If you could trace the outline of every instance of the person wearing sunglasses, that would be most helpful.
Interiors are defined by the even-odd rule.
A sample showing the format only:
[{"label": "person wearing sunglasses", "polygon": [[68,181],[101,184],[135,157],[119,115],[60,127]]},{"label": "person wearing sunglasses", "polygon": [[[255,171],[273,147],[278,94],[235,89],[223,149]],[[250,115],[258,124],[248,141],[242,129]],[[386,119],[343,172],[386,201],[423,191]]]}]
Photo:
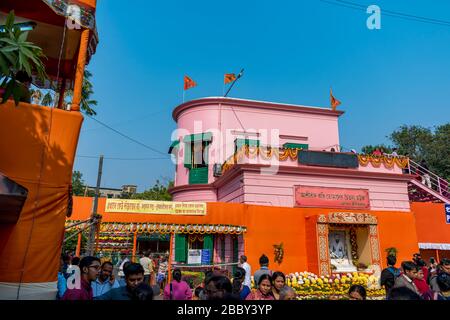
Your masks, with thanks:
[{"label": "person wearing sunglasses", "polygon": [[[99,274],[101,265],[100,259],[92,256],[88,256],[81,259],[79,266],[80,272],[80,284],[79,288],[68,288],[63,295],[62,300],[93,300],[93,291],[91,283],[96,280]],[[72,276],[67,279],[68,284],[70,283]],[[77,276],[77,272],[75,272],[74,277]],[[78,280],[75,278],[75,284]]]}]

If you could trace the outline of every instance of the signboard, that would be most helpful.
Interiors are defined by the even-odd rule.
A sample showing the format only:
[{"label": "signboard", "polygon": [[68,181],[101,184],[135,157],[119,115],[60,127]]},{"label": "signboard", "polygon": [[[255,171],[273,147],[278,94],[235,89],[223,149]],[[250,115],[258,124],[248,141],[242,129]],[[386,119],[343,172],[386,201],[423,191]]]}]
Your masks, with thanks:
[{"label": "signboard", "polygon": [[105,212],[114,213],[132,213],[155,214],[184,215],[206,215],[207,207],[205,202],[183,202],[161,201],[140,200],[122,199],[106,199]]},{"label": "signboard", "polygon": [[190,264],[201,264],[202,260],[202,250],[198,249],[191,249],[189,250],[188,251],[188,259],[187,263]]},{"label": "signboard", "polygon": [[446,223],[449,224],[450,224],[450,204],[445,204],[445,209],[446,219]]},{"label": "signboard", "polygon": [[295,186],[295,207],[316,207],[335,208],[358,209],[370,209],[369,194],[367,189],[334,188],[328,187],[302,186]]},{"label": "signboard", "polygon": [[201,264],[204,265],[209,265],[211,262],[211,250],[209,249],[204,249],[202,250],[201,259]]}]

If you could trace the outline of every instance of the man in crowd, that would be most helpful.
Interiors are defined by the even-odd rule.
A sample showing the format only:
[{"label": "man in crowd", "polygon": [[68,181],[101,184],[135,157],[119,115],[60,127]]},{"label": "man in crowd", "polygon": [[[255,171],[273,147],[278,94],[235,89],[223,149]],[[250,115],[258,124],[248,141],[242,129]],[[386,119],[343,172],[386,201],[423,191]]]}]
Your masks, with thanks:
[{"label": "man in crowd", "polygon": [[395,283],[393,288],[405,287],[414,292],[420,296],[420,293],[413,281],[417,276],[418,272],[418,268],[416,264],[414,262],[410,261],[404,261],[401,265],[402,271],[403,271],[401,275],[395,280]]},{"label": "man in crowd", "polygon": [[396,261],[396,256],[392,255],[388,255],[387,259],[387,263],[388,267],[382,270],[380,278],[380,285],[385,287],[386,294],[386,298],[388,296],[390,291],[394,285],[395,284],[395,280],[399,277],[401,273],[399,269],[395,267]]},{"label": "man in crowd", "polygon": [[165,286],[165,284],[166,274],[168,270],[168,266],[167,259],[163,256],[161,256],[160,259],[159,266],[158,270],[157,281],[159,285],[161,290],[163,290]]},{"label": "man in crowd", "polygon": [[120,286],[117,280],[115,280],[113,273],[113,265],[110,261],[106,261],[102,264],[100,273],[97,279],[92,283],[93,293],[94,298],[102,295],[113,289],[120,287]]},{"label": "man in crowd", "polygon": [[263,274],[267,274],[272,275],[272,270],[269,270],[268,265],[269,267],[269,261],[268,257],[264,254],[259,258],[260,269],[256,271],[254,275],[254,279],[255,285],[257,285],[259,281],[259,279]]},{"label": "man in crowd", "polygon": [[79,267],[80,269],[80,288],[67,289],[63,296],[62,300],[93,300],[93,291],[91,286],[91,282],[95,281],[99,275],[100,267],[100,259],[92,256],[88,256],[81,259]]},{"label": "man in crowd", "polygon": [[[57,298],[58,300],[62,299],[62,298],[64,294],[67,289],[67,283],[65,275],[64,267],[65,267],[64,257],[62,255],[60,258],[60,269],[58,273],[57,283],[57,287],[58,291],[57,292]],[[66,269],[67,271],[67,266]]]},{"label": "man in crowd", "polygon": [[[95,300],[133,300],[136,295],[136,289],[144,280],[144,269],[140,264],[136,263],[130,263],[124,270],[125,276],[126,286],[112,289],[104,294],[95,298]],[[147,288],[147,290],[152,290],[151,288]]]},{"label": "man in crowd", "polygon": [[150,284],[151,274],[152,276],[153,270],[153,263],[149,256],[150,256],[150,252],[148,251],[146,251],[144,255],[140,258],[139,262],[142,266],[144,270],[144,281],[146,284]]},{"label": "man in crowd", "polygon": [[251,267],[247,261],[247,257],[244,255],[243,254],[240,258],[240,265],[245,271],[245,277],[243,283],[244,285],[249,287],[250,289],[251,287]]},{"label": "man in crowd", "polygon": [[436,274],[430,278],[430,285],[431,289],[435,292],[440,292],[441,290],[437,281],[438,274],[445,273],[449,275],[450,275],[450,259],[446,258],[443,258],[437,268]]}]

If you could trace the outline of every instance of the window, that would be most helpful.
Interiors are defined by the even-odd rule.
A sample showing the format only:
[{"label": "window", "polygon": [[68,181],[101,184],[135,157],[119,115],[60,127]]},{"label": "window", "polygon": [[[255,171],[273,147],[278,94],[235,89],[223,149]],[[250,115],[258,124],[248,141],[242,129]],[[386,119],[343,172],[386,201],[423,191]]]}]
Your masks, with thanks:
[{"label": "window", "polygon": [[212,133],[202,133],[200,134],[196,134],[185,136],[183,140],[185,144],[185,157],[184,166],[189,169],[189,184],[208,184],[208,147],[211,142],[212,138]]},{"label": "window", "polygon": [[291,143],[290,142],[283,144],[284,149],[285,148],[292,149],[299,149],[308,150],[308,144]]},{"label": "window", "polygon": [[207,151],[208,153],[207,147],[209,143],[210,142],[202,141],[195,141],[197,142],[192,142],[190,147],[193,151],[191,154],[191,168],[200,168],[207,167]]}]

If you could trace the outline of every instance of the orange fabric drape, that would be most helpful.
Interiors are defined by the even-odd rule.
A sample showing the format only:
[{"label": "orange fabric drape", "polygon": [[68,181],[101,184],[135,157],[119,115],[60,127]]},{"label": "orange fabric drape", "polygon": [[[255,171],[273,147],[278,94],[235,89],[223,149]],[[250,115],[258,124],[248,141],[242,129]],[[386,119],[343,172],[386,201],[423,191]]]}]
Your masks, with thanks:
[{"label": "orange fabric drape", "polygon": [[73,94],[73,98],[71,106],[71,111],[80,111],[80,106],[82,91],[82,87],[87,54],[87,50],[89,39],[89,35],[90,29],[84,29],[81,35],[80,44],[77,62],[76,69],[74,85]]},{"label": "orange fabric drape", "polygon": [[56,281],[68,203],[68,192],[71,179],[74,157],[83,118],[80,113],[72,113],[57,109],[21,103],[16,107],[13,102],[7,101],[0,109],[0,148],[0,171],[7,176],[28,189],[28,196],[17,223],[8,227],[9,236],[4,239],[0,253],[0,261],[5,262],[0,264],[0,282],[45,282]]}]

